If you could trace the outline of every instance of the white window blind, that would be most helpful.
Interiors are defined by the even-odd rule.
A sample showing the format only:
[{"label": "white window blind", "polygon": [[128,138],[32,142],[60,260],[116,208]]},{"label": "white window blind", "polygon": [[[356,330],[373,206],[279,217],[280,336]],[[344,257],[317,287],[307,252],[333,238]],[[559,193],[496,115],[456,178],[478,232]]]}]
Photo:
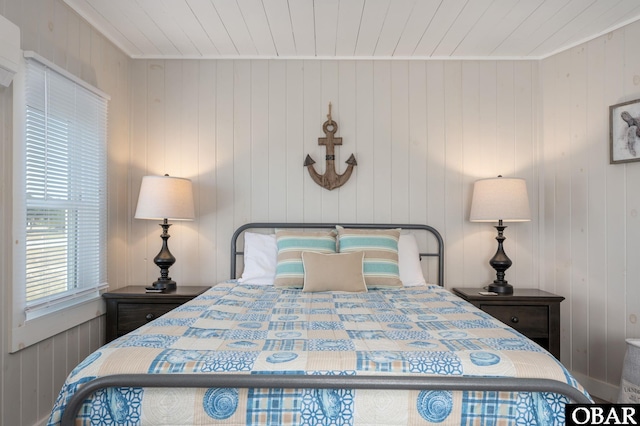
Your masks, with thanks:
[{"label": "white window blind", "polygon": [[107,100],[34,58],[28,58],[26,64],[25,107],[25,206],[26,210],[25,245],[25,296],[27,320],[97,296],[100,289],[106,287],[106,162]]}]

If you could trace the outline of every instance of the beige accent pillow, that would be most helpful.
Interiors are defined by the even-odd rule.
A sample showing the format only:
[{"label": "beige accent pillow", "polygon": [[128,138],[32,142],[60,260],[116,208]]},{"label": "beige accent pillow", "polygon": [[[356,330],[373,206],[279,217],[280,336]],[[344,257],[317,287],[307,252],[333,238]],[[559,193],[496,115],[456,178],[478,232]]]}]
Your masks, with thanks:
[{"label": "beige accent pillow", "polygon": [[302,252],[302,259],[304,266],[304,281],[303,292],[341,291],[348,292],[368,292],[364,279],[363,268],[364,252],[358,252],[339,254],[323,254],[311,252]]}]

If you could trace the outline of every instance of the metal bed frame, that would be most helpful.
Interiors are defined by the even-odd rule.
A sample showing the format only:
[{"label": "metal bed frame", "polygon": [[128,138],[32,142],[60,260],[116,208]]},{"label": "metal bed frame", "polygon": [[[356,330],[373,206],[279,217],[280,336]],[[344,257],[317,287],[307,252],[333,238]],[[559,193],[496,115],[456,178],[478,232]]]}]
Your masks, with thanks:
[{"label": "metal bed frame", "polygon": [[[291,389],[295,388],[318,389],[361,389],[479,391],[530,392],[549,392],[564,395],[575,403],[588,404],[593,403],[584,393],[566,383],[550,379],[517,378],[505,377],[473,377],[387,376],[358,375],[354,376],[270,375],[226,374],[126,374],[103,376],[88,382],[75,392],[68,402],[61,420],[61,426],[72,426],[75,422],[75,418],[85,400],[98,390],[114,387],[179,388],[276,388]],[[247,229],[329,229],[339,225],[346,228],[365,229],[390,229],[397,228],[425,231],[437,241],[437,247],[435,251],[420,253],[420,257],[436,257],[438,265],[438,286],[444,286],[444,244],[440,233],[432,226],[415,224],[346,224],[324,223],[249,223],[238,227],[231,238],[231,263],[230,278],[235,279],[237,272],[237,258],[245,253],[238,249],[237,239]]]},{"label": "metal bed frame", "polygon": [[233,279],[237,277],[237,260],[239,256],[243,256],[244,252],[239,250],[237,242],[241,234],[245,231],[251,229],[335,229],[336,226],[353,229],[390,229],[419,230],[426,231],[427,235],[435,239],[437,246],[437,250],[430,252],[419,253],[421,259],[424,257],[435,257],[438,261],[438,278],[437,282],[439,286],[444,287],[444,242],[442,237],[436,229],[428,225],[416,224],[354,224],[350,223],[346,224],[334,223],[249,223],[239,227],[234,233],[231,239],[231,263],[230,278]]}]

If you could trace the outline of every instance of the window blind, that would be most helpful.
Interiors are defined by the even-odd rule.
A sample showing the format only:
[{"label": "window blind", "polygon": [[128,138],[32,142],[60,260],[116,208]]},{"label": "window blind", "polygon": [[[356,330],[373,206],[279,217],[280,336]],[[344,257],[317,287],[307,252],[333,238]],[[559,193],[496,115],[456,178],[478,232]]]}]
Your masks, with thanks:
[{"label": "window blind", "polygon": [[25,295],[27,319],[97,296],[100,289],[106,287],[106,162],[107,100],[34,58],[26,58],[25,173],[25,203],[26,211],[25,244],[26,278]]}]

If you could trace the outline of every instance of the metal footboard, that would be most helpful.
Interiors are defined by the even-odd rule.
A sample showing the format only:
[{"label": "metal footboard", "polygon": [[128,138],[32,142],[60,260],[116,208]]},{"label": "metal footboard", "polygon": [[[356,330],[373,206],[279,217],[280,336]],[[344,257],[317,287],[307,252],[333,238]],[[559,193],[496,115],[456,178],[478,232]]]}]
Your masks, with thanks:
[{"label": "metal footboard", "polygon": [[427,390],[469,391],[534,392],[548,392],[564,395],[575,403],[588,404],[592,402],[586,395],[579,390],[565,383],[550,379],[483,377],[454,377],[402,376],[370,376],[282,375],[214,374],[125,374],[98,377],[79,388],[68,402],[62,417],[61,426],[74,426],[77,414],[84,401],[97,391],[103,389],[117,387],[174,388],[248,388],[299,389],[340,389]]}]

